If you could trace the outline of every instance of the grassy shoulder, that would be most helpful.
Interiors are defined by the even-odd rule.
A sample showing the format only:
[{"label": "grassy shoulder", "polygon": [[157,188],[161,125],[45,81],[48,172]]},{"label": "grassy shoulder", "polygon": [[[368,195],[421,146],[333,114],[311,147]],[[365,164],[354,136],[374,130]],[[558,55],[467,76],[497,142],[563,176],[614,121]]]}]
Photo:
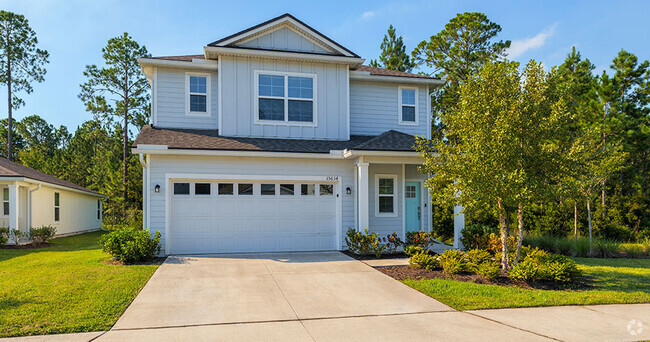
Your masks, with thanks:
[{"label": "grassy shoulder", "polygon": [[111,257],[101,251],[99,240],[102,233],[95,232],[86,234],[52,240],[49,247],[34,249],[0,249],[0,337],[107,330],[114,324],[158,267],[157,264],[136,265],[128,266],[105,264]]},{"label": "grassy shoulder", "polygon": [[585,279],[590,286],[588,289],[574,290],[569,289],[563,290],[524,289],[513,286],[488,285],[444,279],[405,280],[404,283],[458,310],[486,309],[545,306],[629,303],[650,303],[650,259],[615,259],[571,258],[578,264],[578,268],[583,271]]}]

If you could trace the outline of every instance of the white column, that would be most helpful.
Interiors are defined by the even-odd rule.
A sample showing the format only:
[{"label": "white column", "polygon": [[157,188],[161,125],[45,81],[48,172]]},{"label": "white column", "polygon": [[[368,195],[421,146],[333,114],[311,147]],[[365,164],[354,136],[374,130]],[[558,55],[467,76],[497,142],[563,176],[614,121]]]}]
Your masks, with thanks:
[{"label": "white column", "polygon": [[19,229],[19,188],[16,183],[8,184],[9,194],[9,227],[10,231]]},{"label": "white column", "polygon": [[361,160],[357,163],[358,183],[358,216],[359,224],[358,231],[369,228],[369,182],[368,169],[369,163],[365,163]]},{"label": "white column", "polygon": [[463,206],[454,206],[454,241],[453,248],[463,248],[462,244],[460,240],[462,235],[462,231],[465,226],[465,216],[463,212]]}]

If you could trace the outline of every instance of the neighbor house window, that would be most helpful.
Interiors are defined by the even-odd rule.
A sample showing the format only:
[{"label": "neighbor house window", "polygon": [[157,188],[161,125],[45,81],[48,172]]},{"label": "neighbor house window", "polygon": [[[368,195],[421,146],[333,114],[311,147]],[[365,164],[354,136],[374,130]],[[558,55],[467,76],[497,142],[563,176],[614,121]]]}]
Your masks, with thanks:
[{"label": "neighbor house window", "polygon": [[54,220],[55,222],[59,222],[60,220],[60,194],[57,192],[55,192],[54,195]]},{"label": "neighbor house window", "polygon": [[7,188],[3,188],[3,214],[4,216],[8,216],[9,214],[9,189]]},{"label": "neighbor house window", "polygon": [[392,217],[397,216],[396,205],[396,189],[397,177],[394,175],[376,175],[375,188],[375,212],[376,216],[390,216]]},{"label": "neighbor house window", "polygon": [[398,96],[399,98],[399,124],[417,124],[417,108],[416,104],[417,94],[417,88],[404,88],[400,87]]},{"label": "neighbor house window", "polygon": [[97,200],[97,218],[98,220],[101,219],[101,200]]},{"label": "neighbor house window", "polygon": [[284,74],[256,72],[257,82],[257,117],[258,121],[303,123],[315,123],[315,105],[314,103],[315,75],[293,74],[290,73]]},{"label": "neighbor house window", "polygon": [[210,77],[207,75],[203,75],[187,74],[188,93],[187,94],[187,114],[209,115],[209,92],[210,88],[209,83]]}]

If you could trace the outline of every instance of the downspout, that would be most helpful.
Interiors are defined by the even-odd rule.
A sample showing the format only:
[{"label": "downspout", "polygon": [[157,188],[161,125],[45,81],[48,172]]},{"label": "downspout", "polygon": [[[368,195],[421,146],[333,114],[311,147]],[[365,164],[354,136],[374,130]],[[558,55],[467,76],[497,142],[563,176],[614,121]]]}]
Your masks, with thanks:
[{"label": "downspout", "polygon": [[41,189],[41,184],[37,184],[37,187],[34,189],[30,189],[29,192],[29,201],[27,218],[28,218],[27,226],[28,234],[31,235],[31,231],[33,219],[32,215],[33,211],[32,208],[33,196],[32,194],[37,191]]},{"label": "downspout", "polygon": [[148,201],[147,181],[148,181],[146,176],[147,164],[144,158],[143,153],[139,153],[139,159],[140,163],[143,169],[143,173],[142,178],[143,176],[143,181],[142,196],[143,194],[142,213],[143,225],[142,229],[147,229],[148,226],[146,209]]}]

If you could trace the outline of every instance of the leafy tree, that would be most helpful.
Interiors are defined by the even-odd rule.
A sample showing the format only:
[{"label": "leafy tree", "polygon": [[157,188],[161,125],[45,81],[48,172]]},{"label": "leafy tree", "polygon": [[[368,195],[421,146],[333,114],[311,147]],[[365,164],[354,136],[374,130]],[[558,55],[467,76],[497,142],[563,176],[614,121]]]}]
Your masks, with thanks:
[{"label": "leafy tree", "polygon": [[23,91],[28,94],[34,90],[31,85],[32,81],[42,82],[46,71],[42,65],[48,63],[49,52],[37,48],[38,41],[35,33],[24,16],[0,9],[0,84],[7,85],[8,97],[8,125],[7,150],[6,155],[11,161],[13,157],[13,110],[24,104],[24,100],[17,96],[18,92]]},{"label": "leafy tree", "polygon": [[149,56],[146,47],[141,46],[126,33],[124,35],[109,39],[107,46],[101,49],[106,66],[101,68],[95,65],[87,65],[84,74],[88,79],[86,83],[82,84],[79,96],[86,106],[87,110],[93,113],[98,120],[102,120],[110,124],[114,118],[120,118],[122,122],[122,185],[124,210],[128,202],[128,182],[129,158],[130,154],[129,147],[129,123],[136,125],[141,124],[146,121],[146,115],[149,103],[149,85],[140,70],[137,58]]},{"label": "leafy tree", "polygon": [[405,72],[411,72],[416,65],[411,59],[411,58],[406,52],[406,48],[403,42],[402,36],[397,36],[395,29],[392,25],[390,25],[387,33],[384,37],[380,47],[382,51],[378,61],[376,60],[371,60],[370,66],[376,67],[380,67],[391,70],[395,70]]}]

